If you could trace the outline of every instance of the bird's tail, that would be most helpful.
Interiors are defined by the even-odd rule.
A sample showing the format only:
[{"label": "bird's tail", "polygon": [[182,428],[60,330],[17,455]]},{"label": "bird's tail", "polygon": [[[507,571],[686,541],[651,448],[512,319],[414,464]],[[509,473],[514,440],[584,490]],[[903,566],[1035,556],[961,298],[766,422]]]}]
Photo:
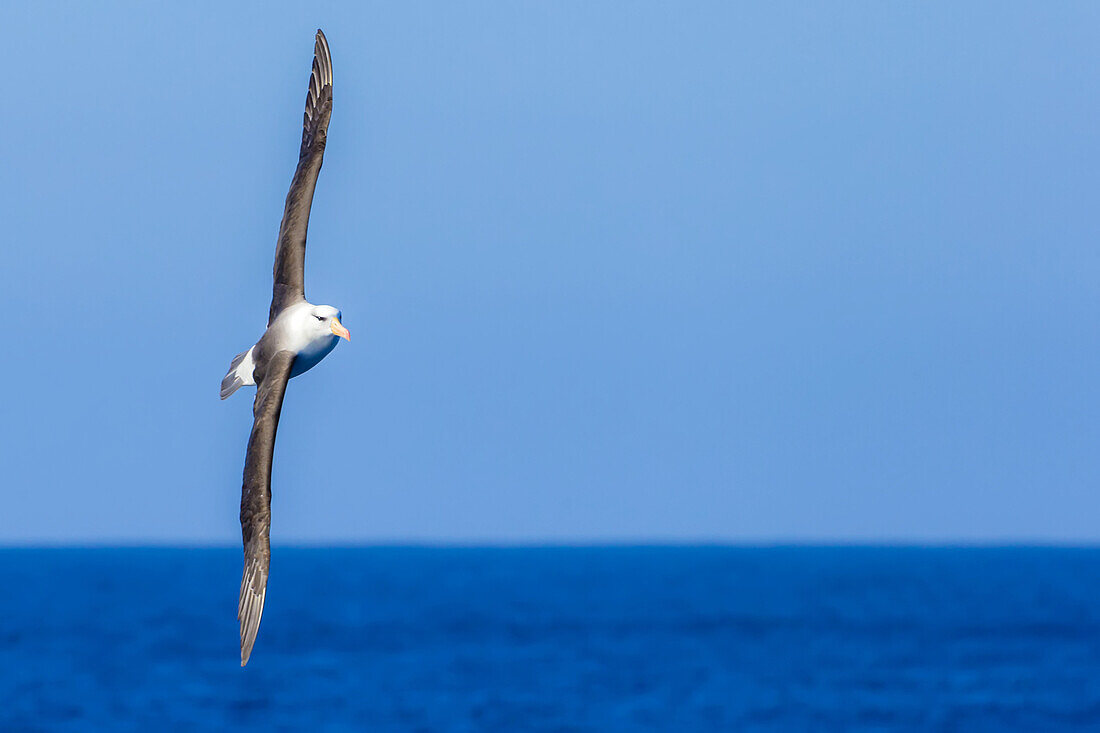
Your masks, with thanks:
[{"label": "bird's tail", "polygon": [[251,385],[255,384],[253,373],[255,367],[252,355],[254,347],[235,356],[227,373],[221,382],[220,397],[223,401],[230,396],[243,385]]}]

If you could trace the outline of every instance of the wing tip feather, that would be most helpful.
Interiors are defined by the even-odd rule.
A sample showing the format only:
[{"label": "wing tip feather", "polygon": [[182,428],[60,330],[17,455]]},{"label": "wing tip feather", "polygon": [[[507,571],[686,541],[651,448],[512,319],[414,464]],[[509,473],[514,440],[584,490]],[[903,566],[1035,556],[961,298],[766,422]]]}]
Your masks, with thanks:
[{"label": "wing tip feather", "polygon": [[327,127],[327,120],[318,121],[321,112],[327,105],[331,105],[333,80],[331,54],[327,40],[322,30],[318,29],[315,38],[314,56],[307,91],[303,127],[303,145],[310,143],[318,131],[318,127]]},{"label": "wing tip feather", "polygon": [[266,575],[257,560],[252,559],[247,562],[242,579],[238,608],[238,619],[240,623],[241,667],[246,666],[255,643],[263,613],[266,594]]}]

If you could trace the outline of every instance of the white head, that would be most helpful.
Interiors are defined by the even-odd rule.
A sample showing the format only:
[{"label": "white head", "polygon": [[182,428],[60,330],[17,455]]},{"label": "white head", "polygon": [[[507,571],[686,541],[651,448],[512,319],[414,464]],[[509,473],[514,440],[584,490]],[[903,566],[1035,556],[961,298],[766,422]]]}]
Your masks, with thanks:
[{"label": "white head", "polygon": [[306,320],[306,326],[312,341],[330,338],[334,336],[343,338],[350,341],[350,333],[341,323],[340,319],[342,315],[340,311],[332,306],[322,305],[310,306]]}]

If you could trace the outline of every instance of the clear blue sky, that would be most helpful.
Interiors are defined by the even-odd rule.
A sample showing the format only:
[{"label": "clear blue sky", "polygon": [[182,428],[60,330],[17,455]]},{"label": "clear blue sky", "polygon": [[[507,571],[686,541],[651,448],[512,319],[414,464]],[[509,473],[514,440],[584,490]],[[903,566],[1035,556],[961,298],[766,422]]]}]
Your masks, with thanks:
[{"label": "clear blue sky", "polygon": [[307,295],[342,309],[354,339],[289,387],[275,460],[273,536],[276,542],[632,540],[1100,541],[1100,7],[1094,3],[446,3],[174,4],[7,4],[0,12],[0,57],[6,70],[0,162],[3,232],[0,456],[3,472],[0,542],[239,542],[239,485],[251,414],[251,390],[221,404],[217,388],[231,358],[258,338],[266,322],[275,236],[296,156],[315,27],[325,28],[335,59],[335,110],[308,238]]}]

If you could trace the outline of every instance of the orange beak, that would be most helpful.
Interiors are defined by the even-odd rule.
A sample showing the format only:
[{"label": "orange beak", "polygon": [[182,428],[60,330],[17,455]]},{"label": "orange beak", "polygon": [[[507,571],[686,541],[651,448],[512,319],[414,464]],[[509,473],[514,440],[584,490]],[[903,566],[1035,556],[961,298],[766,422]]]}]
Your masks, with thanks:
[{"label": "orange beak", "polygon": [[338,319],[333,318],[330,323],[330,329],[332,333],[350,342],[350,332],[340,323]]}]

